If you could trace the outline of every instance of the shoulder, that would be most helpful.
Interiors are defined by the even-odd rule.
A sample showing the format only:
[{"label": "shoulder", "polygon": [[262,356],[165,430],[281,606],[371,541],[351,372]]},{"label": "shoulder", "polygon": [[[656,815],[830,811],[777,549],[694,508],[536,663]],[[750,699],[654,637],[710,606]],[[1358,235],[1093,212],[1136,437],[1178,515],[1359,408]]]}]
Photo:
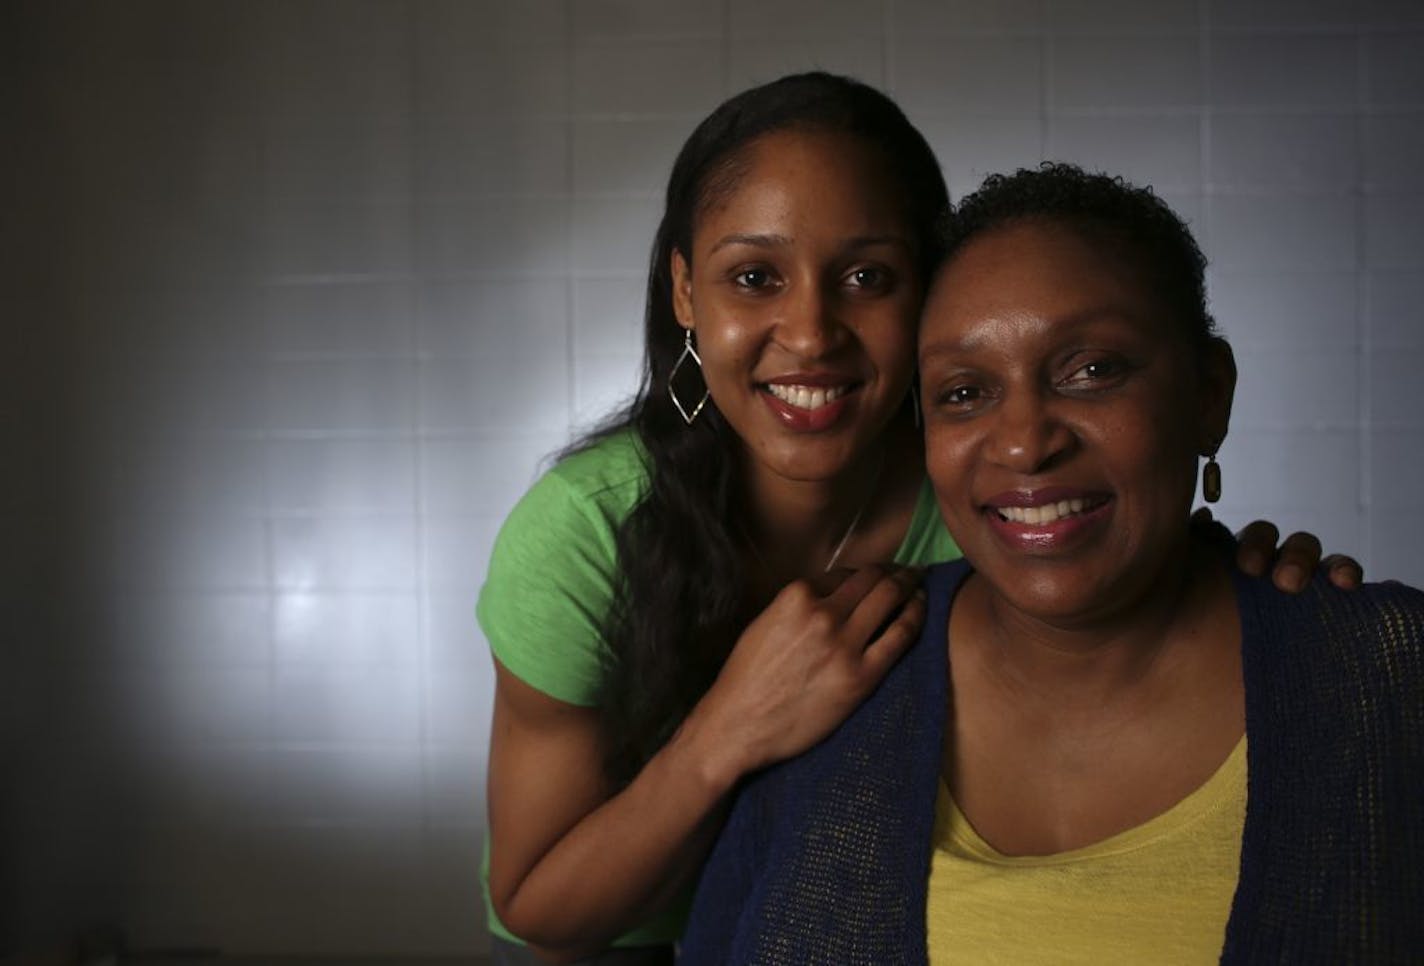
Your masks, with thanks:
[{"label": "shoulder", "polygon": [[537,481],[522,502],[532,501],[542,506],[573,505],[597,510],[621,518],[632,509],[647,490],[649,471],[644,449],[631,430],[622,430],[562,459]]},{"label": "shoulder", "polygon": [[[1340,590],[1320,573],[1303,593],[1294,596],[1277,591],[1267,579],[1236,578],[1244,635],[1264,660],[1256,662],[1276,669],[1270,673],[1290,676],[1309,671],[1320,680],[1362,689],[1361,694],[1372,693],[1417,701],[1424,682],[1424,591],[1396,582],[1369,583],[1353,590]],[[1249,667],[1253,656],[1248,648],[1247,659]]]},{"label": "shoulder", "polygon": [[477,618],[495,655],[516,677],[563,701],[584,705],[591,704],[602,675],[602,630],[617,589],[617,531],[646,491],[648,478],[641,449],[631,432],[621,432],[603,439],[559,462],[534,484],[507,517],[496,538],[476,610]]}]

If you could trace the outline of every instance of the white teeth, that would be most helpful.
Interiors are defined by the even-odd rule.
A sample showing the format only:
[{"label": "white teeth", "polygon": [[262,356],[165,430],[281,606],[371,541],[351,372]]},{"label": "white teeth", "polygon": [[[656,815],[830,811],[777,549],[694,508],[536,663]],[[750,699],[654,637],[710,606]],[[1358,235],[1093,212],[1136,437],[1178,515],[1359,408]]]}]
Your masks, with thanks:
[{"label": "white teeth", "polygon": [[1079,497],[1038,506],[1024,507],[1001,507],[996,510],[1002,518],[1012,522],[1033,525],[1040,525],[1050,523],[1065,517],[1083,512],[1087,502]]},{"label": "white teeth", "polygon": [[846,393],[848,387],[813,387],[798,385],[776,384],[768,384],[767,388],[770,393],[788,404],[800,409],[814,410],[834,401]]}]

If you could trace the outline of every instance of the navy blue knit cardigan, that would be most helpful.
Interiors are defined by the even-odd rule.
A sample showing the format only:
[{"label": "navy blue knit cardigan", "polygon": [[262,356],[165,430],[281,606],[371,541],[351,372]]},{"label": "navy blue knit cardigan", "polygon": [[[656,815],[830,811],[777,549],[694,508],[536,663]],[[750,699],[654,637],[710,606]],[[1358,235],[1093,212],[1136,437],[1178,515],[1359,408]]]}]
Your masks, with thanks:
[{"label": "navy blue knit cardigan", "polygon": [[[1319,576],[1301,596],[1282,595],[1270,583],[1235,576],[1242,631],[1248,744],[1248,795],[1240,871],[1221,958],[1222,963],[1424,963],[1424,593],[1398,584],[1370,585],[1350,593],[1337,590]],[[877,690],[832,736],[805,754],[755,777],[742,789],[702,876],[680,952],[684,964],[925,964],[925,909],[934,809],[947,707],[947,624],[952,596],[970,568],[959,561],[931,568],[926,578],[930,609],[924,633]]]}]

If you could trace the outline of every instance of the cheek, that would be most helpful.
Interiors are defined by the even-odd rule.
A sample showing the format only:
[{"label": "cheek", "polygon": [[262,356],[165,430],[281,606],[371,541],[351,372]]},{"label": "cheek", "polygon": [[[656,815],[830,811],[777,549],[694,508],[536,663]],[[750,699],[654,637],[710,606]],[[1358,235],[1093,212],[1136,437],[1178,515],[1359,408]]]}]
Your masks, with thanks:
[{"label": "cheek", "polygon": [[967,434],[947,427],[931,425],[925,433],[926,465],[942,516],[948,521],[960,518],[973,510],[968,504],[969,478],[972,466],[972,443]]}]

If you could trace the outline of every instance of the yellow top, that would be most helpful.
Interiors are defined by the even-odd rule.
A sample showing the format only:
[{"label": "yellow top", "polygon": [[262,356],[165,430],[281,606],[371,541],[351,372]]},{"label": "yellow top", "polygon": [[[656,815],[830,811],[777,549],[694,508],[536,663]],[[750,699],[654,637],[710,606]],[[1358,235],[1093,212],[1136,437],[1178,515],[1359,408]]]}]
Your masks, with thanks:
[{"label": "yellow top", "polygon": [[1237,880],[1246,801],[1246,742],[1244,737],[1207,782],[1169,810],[1143,824],[1087,847],[1049,856],[1010,857],[998,853],[975,832],[942,783],[938,795],[927,906],[929,963],[1013,964],[1218,963]]}]

